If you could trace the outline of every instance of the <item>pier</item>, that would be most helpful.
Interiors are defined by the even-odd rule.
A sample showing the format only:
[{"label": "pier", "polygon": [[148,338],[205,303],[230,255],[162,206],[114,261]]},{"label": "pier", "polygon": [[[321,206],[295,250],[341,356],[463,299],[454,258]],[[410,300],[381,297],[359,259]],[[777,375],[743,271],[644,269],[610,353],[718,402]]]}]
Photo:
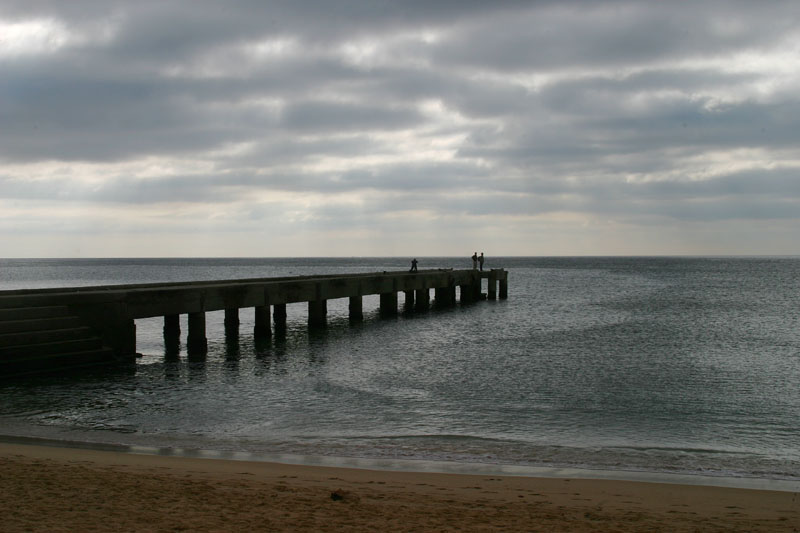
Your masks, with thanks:
[{"label": "pier", "polygon": [[[238,330],[240,309],[252,308],[254,315],[253,335],[257,338],[267,338],[286,329],[286,304],[307,304],[309,328],[324,328],[327,323],[327,300],[349,298],[348,312],[351,321],[363,320],[363,296],[379,295],[379,314],[384,317],[398,315],[398,294],[403,291],[407,310],[424,311],[432,305],[439,308],[472,303],[484,298],[491,300],[508,298],[508,273],[501,268],[486,271],[439,269],[414,272],[391,272],[232,280],[0,291],[0,377],[53,371],[135,360],[136,352],[136,319],[163,317],[165,341],[180,338],[180,315],[187,315],[186,345],[188,354],[201,354],[207,350],[206,312],[225,311],[225,330]],[[487,293],[481,292],[485,278]]]}]

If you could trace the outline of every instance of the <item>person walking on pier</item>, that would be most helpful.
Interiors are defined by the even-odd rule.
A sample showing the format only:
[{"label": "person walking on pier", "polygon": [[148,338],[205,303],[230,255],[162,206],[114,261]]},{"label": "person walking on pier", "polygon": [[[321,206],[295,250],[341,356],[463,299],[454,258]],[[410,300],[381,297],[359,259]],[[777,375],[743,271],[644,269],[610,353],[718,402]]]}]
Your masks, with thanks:
[{"label": "person walking on pier", "polygon": [[479,264],[480,268],[480,271],[483,271],[484,261],[484,254],[482,251],[478,259]]},{"label": "person walking on pier", "polygon": [[409,272],[417,272],[417,266],[418,262],[416,258],[413,258],[411,262],[411,268]]},{"label": "person walking on pier", "polygon": [[478,259],[477,252],[474,252],[473,256],[471,257],[473,265],[473,270],[477,270],[478,266]]}]

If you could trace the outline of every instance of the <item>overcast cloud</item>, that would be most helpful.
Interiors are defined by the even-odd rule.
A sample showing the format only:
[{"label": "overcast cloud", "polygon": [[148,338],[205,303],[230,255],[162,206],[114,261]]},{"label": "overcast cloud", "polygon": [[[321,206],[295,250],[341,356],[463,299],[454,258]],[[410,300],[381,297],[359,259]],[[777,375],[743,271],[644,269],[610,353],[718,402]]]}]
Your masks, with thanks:
[{"label": "overcast cloud", "polygon": [[800,254],[800,2],[743,2],[533,1],[350,1],[282,2],[0,0],[0,257],[179,256],[471,255],[475,249],[498,255]]}]

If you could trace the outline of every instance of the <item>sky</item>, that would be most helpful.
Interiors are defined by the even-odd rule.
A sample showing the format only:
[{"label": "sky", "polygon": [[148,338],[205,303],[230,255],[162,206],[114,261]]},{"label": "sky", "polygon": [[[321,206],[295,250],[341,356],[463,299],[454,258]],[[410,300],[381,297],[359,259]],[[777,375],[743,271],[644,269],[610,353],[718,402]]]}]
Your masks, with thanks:
[{"label": "sky", "polygon": [[725,2],[388,0],[230,1],[0,0],[0,257],[151,257],[470,256],[476,250],[489,256],[610,255],[800,255],[800,1]]}]

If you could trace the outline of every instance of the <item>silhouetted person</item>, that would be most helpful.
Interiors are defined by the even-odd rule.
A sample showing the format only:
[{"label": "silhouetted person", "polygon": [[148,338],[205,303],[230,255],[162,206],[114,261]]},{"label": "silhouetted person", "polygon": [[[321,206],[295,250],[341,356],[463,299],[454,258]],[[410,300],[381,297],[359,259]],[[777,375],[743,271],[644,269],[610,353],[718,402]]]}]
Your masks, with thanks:
[{"label": "silhouetted person", "polygon": [[417,266],[418,262],[416,258],[413,258],[411,262],[411,268],[409,272],[417,272]]},{"label": "silhouetted person", "polygon": [[477,252],[475,252],[471,258],[473,263],[473,269],[476,270],[477,270],[478,266],[478,259]]},{"label": "silhouetted person", "polygon": [[484,253],[482,252],[479,257],[478,260],[481,272],[482,270],[483,272],[484,258]]}]

